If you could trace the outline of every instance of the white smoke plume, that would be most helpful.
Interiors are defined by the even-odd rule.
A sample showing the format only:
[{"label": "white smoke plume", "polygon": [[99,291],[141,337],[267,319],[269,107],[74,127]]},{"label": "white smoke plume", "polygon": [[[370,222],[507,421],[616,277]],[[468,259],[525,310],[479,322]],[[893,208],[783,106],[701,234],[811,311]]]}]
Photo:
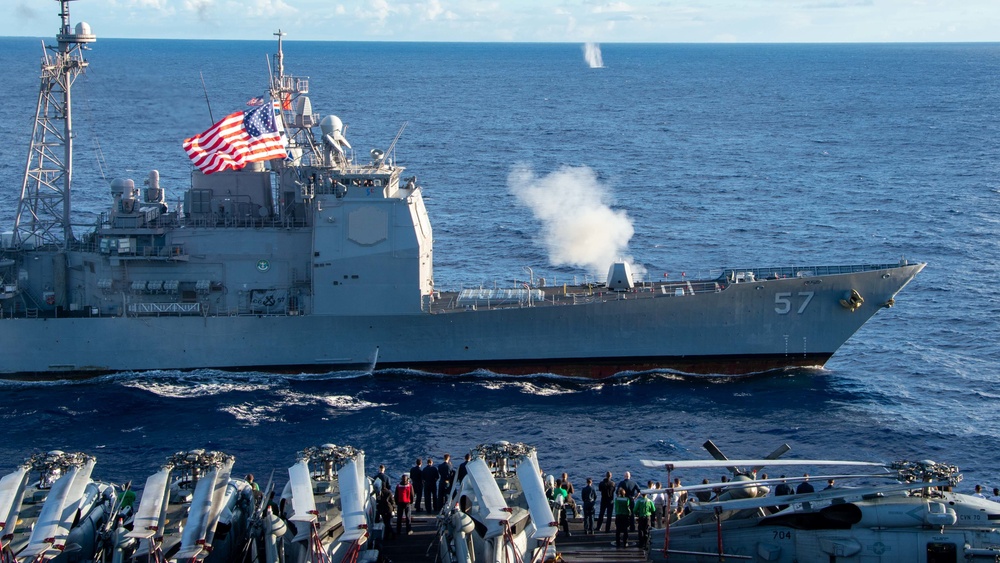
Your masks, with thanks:
[{"label": "white smoke plume", "polygon": [[[591,274],[603,278],[613,262],[623,260],[631,263],[631,257],[626,255],[628,242],[634,233],[632,222],[626,212],[613,210],[609,205],[611,197],[608,188],[598,181],[596,173],[589,167],[564,167],[539,178],[529,166],[517,165],[508,175],[508,187],[521,203],[531,209],[534,215],[542,224],[541,241],[547,250],[551,266],[568,265],[585,269]],[[643,274],[645,269],[632,263],[632,269],[635,274]]]}]

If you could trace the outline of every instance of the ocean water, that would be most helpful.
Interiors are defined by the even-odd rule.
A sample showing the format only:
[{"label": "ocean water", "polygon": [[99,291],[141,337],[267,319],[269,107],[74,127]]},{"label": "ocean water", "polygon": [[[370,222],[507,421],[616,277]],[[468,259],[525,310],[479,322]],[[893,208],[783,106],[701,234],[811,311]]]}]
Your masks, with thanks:
[{"label": "ocean water", "polygon": [[[221,449],[237,456],[236,471],[281,478],[299,448],[326,442],[362,447],[372,468],[382,462],[399,475],[417,456],[461,455],[481,442],[505,439],[535,444],[544,470],[582,478],[629,470],[642,481],[666,476],[640,467],[638,460],[709,458],[700,445],[710,437],[731,457],[759,457],[785,442],[793,447],[787,457],[830,457],[885,461],[928,458],[958,464],[972,484],[1000,485],[1000,396],[997,282],[1000,278],[1000,44],[804,45],[600,45],[604,68],[589,68],[582,45],[287,42],[286,71],[309,78],[314,109],[341,116],[358,155],[387,146],[405,121],[395,156],[422,184],[435,235],[435,277],[438,288],[509,283],[526,278],[525,265],[557,284],[594,275],[586,266],[554,265],[544,226],[518,198],[510,174],[519,169],[555,181],[557,202],[573,185],[589,183],[625,224],[604,225],[609,238],[634,230],[619,254],[631,256],[651,277],[705,274],[722,267],[926,260],[930,265],[898,296],[896,307],[879,313],[821,369],[796,369],[739,378],[694,377],[668,373],[628,374],[603,382],[475,374],[459,377],[393,372],[285,376],[211,371],[131,373],[52,383],[0,382],[6,439],[0,444],[0,473],[36,450],[83,450],[98,456],[97,477],[141,482],[175,451],[199,447]],[[73,86],[77,142],[74,195],[78,222],[89,223],[109,204],[108,180],[115,177],[142,178],[155,167],[172,203],[189,183],[190,168],[180,143],[264,91],[273,41],[160,41],[99,39],[87,56],[92,68]],[[0,55],[7,74],[0,106],[0,224],[12,225],[37,98],[40,40],[2,38]]]}]

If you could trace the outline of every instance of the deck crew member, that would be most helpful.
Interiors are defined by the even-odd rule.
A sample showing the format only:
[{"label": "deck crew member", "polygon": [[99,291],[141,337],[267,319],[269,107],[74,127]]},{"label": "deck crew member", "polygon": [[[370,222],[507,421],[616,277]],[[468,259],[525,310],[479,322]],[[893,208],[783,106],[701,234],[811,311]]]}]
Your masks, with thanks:
[{"label": "deck crew member", "polygon": [[571,536],[566,511],[566,504],[568,497],[568,493],[562,480],[557,478],[554,482],[551,492],[550,500],[554,513],[558,512],[558,522],[563,531],[566,536]]},{"label": "deck crew member", "polygon": [[460,465],[458,469],[456,480],[457,482],[461,482],[467,474],[467,465],[471,460],[471,454],[467,453],[464,458],[464,461]]},{"label": "deck crew member", "polygon": [[131,482],[123,483],[120,487],[122,491],[119,506],[122,513],[127,514],[131,514],[135,504],[136,496],[135,492],[131,489]]},{"label": "deck crew member", "polygon": [[379,471],[373,478],[373,483],[377,491],[384,487],[387,488],[392,487],[389,479],[385,472],[385,465],[379,465]]},{"label": "deck crew member", "polygon": [[594,535],[594,523],[595,507],[597,499],[597,492],[593,484],[592,478],[588,477],[585,486],[581,492],[583,507],[583,525],[585,535]]},{"label": "deck crew member", "polygon": [[423,487],[425,510],[428,512],[434,512],[437,496],[437,482],[439,478],[438,468],[433,465],[433,459],[429,457],[426,460],[426,465],[422,471]]},{"label": "deck crew member", "polygon": [[401,535],[401,525],[405,518],[407,535],[412,535],[411,516],[410,510],[414,495],[414,491],[412,486],[409,481],[409,477],[405,472],[401,477],[401,481],[397,486],[395,492],[395,499],[397,507],[396,536]]},{"label": "deck crew member", "polygon": [[796,490],[796,494],[801,494],[810,493],[814,492],[814,488],[808,481],[809,475],[807,472],[804,476],[804,481],[797,486]]},{"label": "deck crew member", "polygon": [[444,454],[443,462],[438,466],[439,478],[439,486],[435,511],[439,510],[444,506],[447,496],[450,492],[451,487],[455,474],[453,467],[450,461],[450,454]]},{"label": "deck crew member", "polygon": [[[699,502],[709,502],[712,497],[712,491],[708,489],[702,489],[695,492],[695,495]],[[709,480],[708,478],[704,478],[701,485],[706,485],[710,484]]]},{"label": "deck crew member", "polygon": [[613,503],[615,497],[616,487],[612,477],[612,472],[607,471],[604,479],[598,485],[601,500],[597,523],[597,530],[600,530],[601,526],[606,514],[607,518],[605,532],[609,532],[612,524]]},{"label": "deck crew member", "polygon": [[410,469],[410,479],[414,492],[414,499],[413,512],[420,512],[421,497],[423,490],[423,483],[422,460],[418,457],[415,462],[415,466]]},{"label": "deck crew member", "polygon": [[623,480],[619,482],[617,488],[625,490],[627,496],[630,500],[630,522],[629,526],[631,532],[635,530],[634,503],[639,494],[640,489],[637,483],[631,479],[631,472],[625,471]]},{"label": "deck crew member", "polygon": [[649,537],[650,520],[655,509],[653,502],[647,497],[646,493],[642,493],[635,501],[634,513],[637,520],[638,536],[638,541],[639,547],[644,548],[648,547]]},{"label": "deck crew member", "polygon": [[262,494],[260,490],[259,485],[255,482],[253,474],[247,474],[245,478],[246,482],[250,485],[254,498],[258,500],[262,498]]},{"label": "deck crew member", "polygon": [[627,547],[629,527],[632,516],[632,511],[631,507],[632,499],[627,496],[625,489],[619,488],[616,496],[614,500],[614,511],[616,531],[616,538],[615,543],[617,548]]},{"label": "deck crew member", "polygon": [[[785,482],[783,481],[777,485],[774,490],[774,496],[784,496],[788,495],[793,494],[791,487]],[[785,475],[781,475],[780,478],[785,480],[786,476]]]},{"label": "deck crew member", "polygon": [[667,517],[675,516],[674,520],[678,519],[683,516],[687,507],[688,494],[686,490],[682,490],[681,487],[682,487],[680,478],[675,478],[673,483],[671,500],[672,504],[670,508],[671,512]]},{"label": "deck crew member", "polygon": [[383,486],[379,491],[376,498],[376,508],[377,516],[376,520],[382,522],[385,536],[389,539],[395,538],[396,534],[392,529],[392,516],[395,509],[395,502],[391,491],[388,486]]}]

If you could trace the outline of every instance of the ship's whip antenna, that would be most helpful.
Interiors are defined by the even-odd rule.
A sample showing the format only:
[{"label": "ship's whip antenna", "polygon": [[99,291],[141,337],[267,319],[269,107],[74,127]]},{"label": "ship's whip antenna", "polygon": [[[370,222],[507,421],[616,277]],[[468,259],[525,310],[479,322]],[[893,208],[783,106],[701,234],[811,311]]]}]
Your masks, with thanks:
[{"label": "ship's whip antenna", "polygon": [[394,138],[386,151],[386,155],[390,155],[395,162],[394,151],[395,146],[408,124],[408,121],[404,121],[401,127]]},{"label": "ship's whip antenna", "polygon": [[268,70],[269,83],[272,87],[271,94],[273,100],[274,97],[274,91],[273,84],[275,84],[273,71],[271,66],[271,62],[269,57],[265,57],[266,62]]},{"label": "ship's whip antenna", "polygon": [[210,116],[211,123],[214,124],[215,122],[214,117],[212,113],[210,102],[205,81],[204,82],[203,72],[200,72],[201,81],[203,85],[203,89]]},{"label": "ship's whip antenna", "polygon": [[96,154],[95,154],[98,166],[102,179],[107,180],[107,168],[108,170],[107,162],[98,138],[97,139],[95,135],[94,141],[96,145]]}]

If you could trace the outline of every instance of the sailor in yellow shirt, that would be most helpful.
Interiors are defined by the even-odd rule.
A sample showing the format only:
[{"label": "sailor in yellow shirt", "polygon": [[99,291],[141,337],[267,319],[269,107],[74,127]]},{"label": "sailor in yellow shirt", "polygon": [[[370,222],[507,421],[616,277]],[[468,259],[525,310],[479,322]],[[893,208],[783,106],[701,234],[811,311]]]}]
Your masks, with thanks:
[{"label": "sailor in yellow shirt", "polygon": [[645,548],[648,546],[650,525],[651,518],[655,512],[655,506],[652,500],[648,498],[646,493],[642,493],[635,502],[635,515],[637,519],[638,543],[640,547]]},{"label": "sailor in yellow shirt", "polygon": [[614,503],[614,511],[616,530],[616,547],[627,547],[628,534],[632,513],[630,506],[630,499],[626,495],[624,488],[619,488]]}]

